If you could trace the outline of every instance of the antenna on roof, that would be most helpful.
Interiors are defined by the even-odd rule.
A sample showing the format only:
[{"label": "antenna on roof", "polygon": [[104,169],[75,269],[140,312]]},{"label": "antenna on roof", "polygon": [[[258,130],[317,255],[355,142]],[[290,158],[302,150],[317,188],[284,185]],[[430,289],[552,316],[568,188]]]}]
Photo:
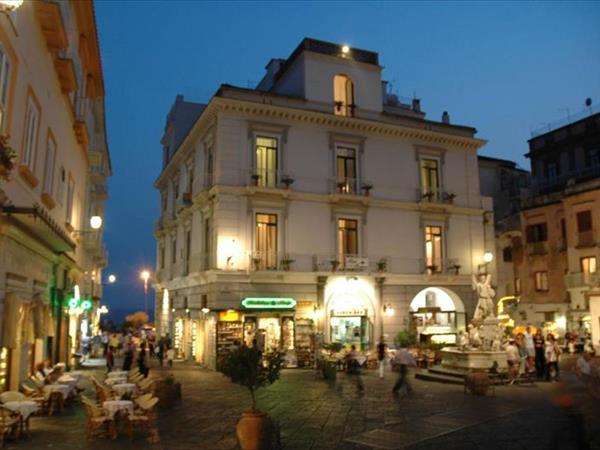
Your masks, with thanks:
[{"label": "antenna on roof", "polygon": [[589,97],[587,97],[584,103],[585,105],[588,109],[591,116],[592,110],[591,106],[592,104],[592,99]]}]

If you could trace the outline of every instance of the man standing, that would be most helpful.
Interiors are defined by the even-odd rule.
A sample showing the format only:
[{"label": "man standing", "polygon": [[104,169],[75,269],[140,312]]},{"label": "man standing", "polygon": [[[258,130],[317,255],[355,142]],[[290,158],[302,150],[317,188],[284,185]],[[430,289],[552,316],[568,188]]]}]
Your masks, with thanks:
[{"label": "man standing", "polygon": [[377,354],[379,365],[379,378],[382,379],[384,378],[384,374],[385,360],[387,356],[387,346],[384,341],[384,337],[382,335],[379,344],[378,342],[377,349]]},{"label": "man standing", "polygon": [[393,364],[399,367],[399,376],[393,388],[392,392],[396,395],[403,385],[406,385],[407,391],[409,393],[413,392],[413,389],[409,383],[407,378],[409,366],[416,367],[416,363],[414,358],[410,352],[404,347],[401,347],[396,353],[393,359]]}]

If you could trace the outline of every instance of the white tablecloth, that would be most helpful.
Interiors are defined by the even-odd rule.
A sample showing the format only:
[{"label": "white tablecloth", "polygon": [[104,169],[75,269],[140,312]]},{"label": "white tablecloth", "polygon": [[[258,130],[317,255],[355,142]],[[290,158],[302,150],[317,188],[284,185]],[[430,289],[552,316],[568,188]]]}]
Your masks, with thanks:
[{"label": "white tablecloth", "polygon": [[123,383],[119,384],[113,384],[112,389],[120,396],[122,396],[126,394],[135,394],[137,390],[137,386],[133,383]]},{"label": "white tablecloth", "polygon": [[110,377],[112,378],[107,378],[104,382],[108,385],[113,385],[118,384],[127,383],[127,378],[125,377]]},{"label": "white tablecloth", "polygon": [[125,377],[126,379],[128,375],[128,371],[113,371],[108,373],[108,378],[113,378],[115,377],[120,378]]},{"label": "white tablecloth", "polygon": [[116,412],[121,410],[125,411],[132,416],[133,412],[133,402],[128,400],[111,400],[109,401],[105,401],[102,406],[108,413],[111,418],[113,418]]},{"label": "white tablecloth", "polygon": [[20,401],[12,401],[4,403],[3,406],[12,411],[19,412],[24,420],[25,420],[33,413],[37,412],[39,409],[39,405],[35,401],[25,400]]},{"label": "white tablecloth", "polygon": [[70,386],[62,384],[50,384],[44,386],[43,389],[45,393],[45,397],[48,398],[52,392],[60,392],[63,396],[65,398],[68,396],[72,388]]}]

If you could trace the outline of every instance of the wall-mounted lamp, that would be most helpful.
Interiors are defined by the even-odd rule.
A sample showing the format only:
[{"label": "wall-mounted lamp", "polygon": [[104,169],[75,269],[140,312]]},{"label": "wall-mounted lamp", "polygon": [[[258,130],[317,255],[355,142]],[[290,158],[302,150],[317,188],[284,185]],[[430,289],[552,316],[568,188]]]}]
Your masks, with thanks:
[{"label": "wall-mounted lamp", "polygon": [[390,303],[383,305],[383,309],[384,315],[390,317],[394,315],[395,314],[395,310],[391,304]]},{"label": "wall-mounted lamp", "polygon": [[201,312],[204,314],[208,314],[210,312],[210,308],[206,307],[202,307],[204,308],[201,308]]}]

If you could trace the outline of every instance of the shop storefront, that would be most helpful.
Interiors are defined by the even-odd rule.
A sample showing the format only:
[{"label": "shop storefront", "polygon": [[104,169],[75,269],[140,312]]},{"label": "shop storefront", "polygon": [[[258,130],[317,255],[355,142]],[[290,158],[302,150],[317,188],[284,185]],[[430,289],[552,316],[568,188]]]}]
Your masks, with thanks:
[{"label": "shop storefront", "polygon": [[455,344],[457,340],[457,334],[466,328],[466,315],[463,303],[456,293],[444,288],[432,287],[420,291],[413,299],[410,305],[410,327],[417,335],[418,342],[424,344]]}]

